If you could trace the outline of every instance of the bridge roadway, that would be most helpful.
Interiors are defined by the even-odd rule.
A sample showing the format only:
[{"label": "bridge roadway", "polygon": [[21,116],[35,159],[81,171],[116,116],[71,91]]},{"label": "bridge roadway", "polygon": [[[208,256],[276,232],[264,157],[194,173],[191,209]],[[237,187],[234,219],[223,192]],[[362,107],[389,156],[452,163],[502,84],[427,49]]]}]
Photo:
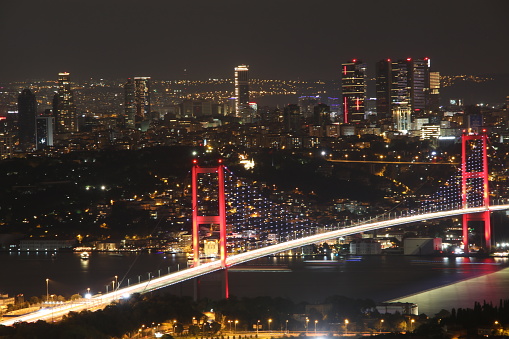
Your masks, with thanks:
[{"label": "bridge roadway", "polygon": [[[222,269],[220,260],[204,263],[198,266],[185,269],[140,283],[121,288],[106,294],[93,296],[89,299],[84,299],[80,302],[66,303],[58,306],[42,308],[38,311],[17,317],[0,319],[0,324],[9,326],[17,322],[34,322],[40,320],[51,321],[59,319],[70,312],[79,312],[85,310],[93,310],[102,308],[114,301],[125,298],[134,293],[145,293],[201,276]],[[475,213],[487,211],[508,210],[509,204],[481,207],[432,212],[399,217],[392,219],[366,222],[339,229],[316,234],[276,244],[227,257],[227,266],[232,266],[249,261],[295,248],[353,234],[389,227],[396,226],[433,219],[455,216],[468,213]]]}]

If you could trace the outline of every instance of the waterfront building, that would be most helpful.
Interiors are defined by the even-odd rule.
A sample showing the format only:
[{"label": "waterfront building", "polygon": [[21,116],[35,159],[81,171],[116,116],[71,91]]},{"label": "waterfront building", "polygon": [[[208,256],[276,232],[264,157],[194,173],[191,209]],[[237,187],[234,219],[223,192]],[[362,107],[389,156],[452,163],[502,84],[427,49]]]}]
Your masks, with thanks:
[{"label": "waterfront building", "polygon": [[74,103],[73,93],[71,88],[70,75],[68,72],[63,72],[58,74],[58,90],[53,99],[53,114],[55,118],[56,128],[57,133],[72,133],[78,131],[78,126],[76,106]]},{"label": "waterfront building", "polygon": [[48,251],[56,251],[60,249],[72,249],[76,242],[76,239],[68,239],[64,240],[60,239],[51,239],[42,238],[38,239],[28,239],[20,241],[20,251],[37,251],[41,252]]},{"label": "waterfront building", "polygon": [[352,59],[354,60],[342,64],[342,70],[341,74],[342,86],[343,122],[346,123],[356,123],[365,121],[365,103],[367,84],[366,64],[357,59]]},{"label": "waterfront building", "polygon": [[30,89],[24,89],[18,97],[18,115],[19,139],[20,145],[24,148],[30,147],[28,145],[33,145],[35,141],[35,121],[37,110],[37,104],[35,95],[31,91]]},{"label": "waterfront building", "polygon": [[430,255],[435,254],[442,250],[442,238],[405,238],[404,241],[404,255]]},{"label": "waterfront building", "polygon": [[373,239],[357,239],[350,242],[350,254],[355,255],[369,255],[374,254],[378,255],[381,254],[381,243]]}]

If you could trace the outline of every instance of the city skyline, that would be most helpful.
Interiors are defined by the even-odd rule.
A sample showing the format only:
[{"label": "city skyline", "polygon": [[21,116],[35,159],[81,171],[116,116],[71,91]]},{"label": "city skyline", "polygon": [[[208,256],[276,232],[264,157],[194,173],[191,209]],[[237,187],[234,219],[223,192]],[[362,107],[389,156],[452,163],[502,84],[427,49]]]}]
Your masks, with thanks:
[{"label": "city skyline", "polygon": [[[78,80],[92,77],[125,78],[137,74],[161,78],[182,78],[185,74],[190,79],[209,77],[230,77],[232,65],[247,64],[252,65],[252,78],[275,78],[332,79],[339,78],[341,63],[357,57],[370,65],[384,58],[429,57],[434,61],[432,68],[446,74],[509,74],[509,66],[504,59],[508,52],[507,37],[509,33],[504,16],[509,6],[507,2],[494,0],[482,3],[474,1],[429,2],[425,4],[394,1],[389,4],[372,1],[354,4],[326,1],[315,4],[314,11],[303,1],[269,3],[265,1],[255,3],[226,1],[213,3],[203,1],[167,3],[153,0],[140,6],[133,1],[110,1],[102,4],[96,0],[71,4],[55,1],[54,6],[30,0],[22,3],[9,3],[0,15],[0,44],[7,52],[0,56],[0,77],[4,82],[30,78],[49,78],[57,72],[68,71]],[[374,75],[374,67],[369,67],[368,76]],[[285,18],[298,24],[288,26]],[[137,53],[130,52],[135,42]]]}]

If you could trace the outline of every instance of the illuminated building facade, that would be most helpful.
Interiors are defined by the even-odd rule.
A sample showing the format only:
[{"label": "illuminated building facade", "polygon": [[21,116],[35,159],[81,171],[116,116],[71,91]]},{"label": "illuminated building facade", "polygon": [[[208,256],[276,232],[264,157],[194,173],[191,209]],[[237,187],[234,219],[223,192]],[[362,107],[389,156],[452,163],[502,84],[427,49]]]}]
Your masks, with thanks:
[{"label": "illuminated building facade", "polygon": [[365,121],[365,103],[367,84],[366,65],[359,60],[354,59],[350,62],[342,63],[341,80],[342,78],[342,95],[343,117],[343,123],[356,123]]},{"label": "illuminated building facade", "polygon": [[440,73],[438,72],[429,72],[429,87],[428,106],[427,108],[431,111],[438,111],[440,108],[440,87],[441,89]]},{"label": "illuminated building facade", "polygon": [[134,77],[134,92],[135,114],[135,123],[141,122],[149,119],[150,117],[151,104],[150,101],[150,77]]},{"label": "illuminated building facade", "polygon": [[28,89],[24,89],[18,97],[18,117],[19,137],[19,141],[22,147],[26,147],[31,144],[34,144],[35,140],[35,121],[37,110],[37,104],[35,95]]},{"label": "illuminated building facade", "polygon": [[136,105],[135,102],[135,88],[133,79],[129,78],[128,79],[124,86],[124,111],[125,113],[121,123],[124,127],[134,128],[135,126]]},{"label": "illuminated building facade", "polygon": [[77,116],[76,105],[74,104],[73,93],[71,89],[70,76],[69,72],[63,72],[58,74],[58,90],[53,99],[53,112],[55,119],[57,133],[68,133],[77,132],[78,130]]},{"label": "illuminated building facade", "polygon": [[249,92],[249,65],[240,65],[235,68],[234,76],[235,94],[235,116],[240,118],[243,120],[250,117],[252,115],[249,106],[250,99]]},{"label": "illuminated building facade", "polygon": [[[376,66],[376,87],[377,115],[379,120],[388,122],[393,121],[397,130],[399,125],[396,115],[401,115],[401,112],[406,112],[402,115],[407,116],[407,109],[413,117],[426,115],[430,109],[430,58],[418,59],[407,58],[395,61],[388,59],[379,61]],[[435,74],[434,79],[438,76],[438,84],[434,81],[434,86],[438,86],[434,92],[438,96],[439,80],[439,74]]]},{"label": "illuminated building facade", "polygon": [[45,116],[38,116],[35,123],[36,127],[36,149],[41,150],[49,146],[53,146],[54,144],[53,136],[54,132],[53,128],[54,124],[54,117],[47,115]]}]

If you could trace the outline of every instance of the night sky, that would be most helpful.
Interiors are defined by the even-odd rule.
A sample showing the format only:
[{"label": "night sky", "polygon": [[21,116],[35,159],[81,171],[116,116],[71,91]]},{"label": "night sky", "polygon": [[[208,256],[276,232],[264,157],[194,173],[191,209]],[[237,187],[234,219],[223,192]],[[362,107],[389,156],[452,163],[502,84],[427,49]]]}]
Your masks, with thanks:
[{"label": "night sky", "polygon": [[91,78],[124,78],[130,76],[151,76],[157,79],[181,79],[187,67],[189,79],[231,78],[234,65],[245,63],[251,66],[251,77],[270,79],[337,79],[339,65],[348,59],[357,58],[364,60],[374,74],[374,62],[382,58],[431,57],[433,68],[444,74],[509,74],[509,0],[436,0],[358,1],[332,0],[259,0],[255,1],[229,0],[5,0],[0,7],[0,81],[46,78],[55,78],[58,72],[69,71],[76,81]]}]

